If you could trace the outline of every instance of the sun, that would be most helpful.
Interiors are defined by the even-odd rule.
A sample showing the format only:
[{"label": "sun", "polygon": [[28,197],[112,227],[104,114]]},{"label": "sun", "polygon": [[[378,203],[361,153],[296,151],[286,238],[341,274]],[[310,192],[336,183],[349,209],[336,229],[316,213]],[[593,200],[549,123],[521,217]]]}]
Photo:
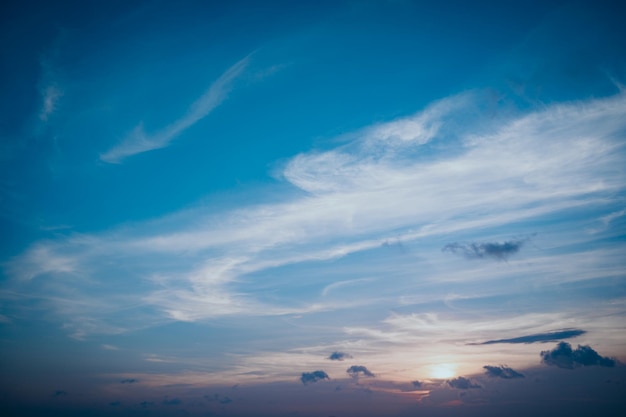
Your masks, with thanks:
[{"label": "sun", "polygon": [[457,366],[454,364],[445,363],[441,364],[435,364],[430,366],[430,377],[437,379],[445,379],[449,378],[454,377],[456,373],[455,370]]}]

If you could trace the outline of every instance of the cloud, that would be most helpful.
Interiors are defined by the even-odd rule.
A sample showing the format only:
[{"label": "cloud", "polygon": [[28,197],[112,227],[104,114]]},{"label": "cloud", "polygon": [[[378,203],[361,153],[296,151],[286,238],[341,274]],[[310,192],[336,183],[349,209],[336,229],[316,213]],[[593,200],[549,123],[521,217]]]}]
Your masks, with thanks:
[{"label": "cloud", "polygon": [[128,378],[120,381],[120,383],[125,384],[130,384],[138,382],[138,380],[133,378]]},{"label": "cloud", "polygon": [[488,376],[501,378],[505,379],[524,378],[524,375],[516,371],[511,368],[504,365],[496,366],[491,366],[487,365],[482,367],[487,371],[485,372]]},{"label": "cloud", "polygon": [[535,334],[512,338],[491,340],[480,343],[471,343],[471,345],[485,345],[502,343],[517,344],[527,344],[541,342],[547,342],[576,337],[586,333],[586,331],[578,329],[567,329],[558,331]]},{"label": "cloud", "polygon": [[335,352],[332,353],[327,359],[331,360],[342,361],[348,358],[352,358],[352,355],[351,355],[347,353],[335,351]]},{"label": "cloud", "polygon": [[325,380],[330,379],[327,373],[323,371],[319,370],[315,370],[317,371],[310,372],[306,372],[302,373],[300,379],[303,384],[306,385],[310,383],[313,383],[317,382],[321,380]]},{"label": "cloud", "polygon": [[422,382],[418,381],[419,380],[415,380],[411,382],[413,386],[413,387],[417,388],[421,388],[422,386]]},{"label": "cloud", "polygon": [[167,398],[162,401],[163,406],[164,405],[178,405],[182,404],[182,400],[178,399],[179,398],[167,399]]},{"label": "cloud", "polygon": [[375,375],[364,366],[354,365],[350,367],[346,370],[346,371],[351,377],[356,378],[360,376],[370,377],[374,377]]},{"label": "cloud", "polygon": [[[125,225],[102,233],[63,235],[37,242],[4,265],[10,278],[3,286],[8,292],[46,303],[46,307],[75,334],[114,333],[157,325],[174,320],[192,322],[227,315],[246,316],[300,314],[370,305],[385,296],[409,299],[408,293],[393,293],[406,286],[383,288],[384,280],[374,280],[366,296],[330,301],[300,297],[262,297],[254,281],[265,275],[267,285],[279,294],[281,274],[268,275],[284,266],[316,268],[326,260],[347,259],[350,254],[369,252],[374,255],[387,242],[429,244],[451,235],[489,233],[505,225],[542,221],[565,210],[607,209],[624,190],[622,133],[626,127],[626,94],[594,100],[548,105],[537,110],[505,119],[477,117],[478,122],[465,125],[456,121],[474,108],[475,94],[447,98],[412,116],[361,129],[330,149],[305,152],[289,159],[278,176],[289,184],[275,201],[270,197],[230,209],[203,204],[159,219]],[[542,277],[541,285],[610,276],[622,272],[623,251],[599,249],[589,256],[567,253],[535,258],[526,271],[530,281],[536,273]],[[424,275],[424,284],[431,279],[469,281],[444,265],[436,265]],[[470,278],[494,283],[490,291],[502,293],[502,270],[497,282],[492,272],[484,270]],[[338,270],[324,276],[318,288],[356,274]],[[121,307],[142,305],[141,314],[112,314]],[[416,272],[394,264],[399,280]],[[414,297],[441,297],[425,292]],[[12,307],[19,310],[24,303],[14,301]],[[367,262],[377,262],[377,256],[367,257]],[[107,289],[95,298],[94,290]],[[396,334],[400,344],[405,334]],[[578,219],[567,224],[580,225]]]},{"label": "cloud", "polygon": [[41,91],[42,99],[42,107],[39,116],[40,120],[47,121],[50,116],[54,113],[57,108],[58,102],[63,95],[63,90],[59,86],[55,84],[51,84],[46,87]]},{"label": "cloud", "polygon": [[99,156],[101,160],[108,163],[119,163],[127,157],[156,149],[167,147],[172,140],[199,121],[207,116],[226,99],[233,86],[233,82],[241,75],[249,63],[250,57],[248,56],[236,63],[220,76],[200,98],[190,106],[186,114],[169,125],[152,135],[146,134],[141,123],[120,143]]},{"label": "cloud", "polygon": [[543,351],[540,354],[543,363],[563,368],[571,369],[582,366],[592,366],[613,367],[617,363],[614,359],[607,357],[603,357],[590,347],[578,345],[578,349],[572,350],[571,345],[566,342],[560,342],[553,350]]},{"label": "cloud", "polygon": [[496,242],[492,243],[489,242],[485,243],[459,243],[457,242],[448,244],[442,248],[442,251],[462,255],[469,259],[473,259],[492,258],[498,260],[506,260],[510,256],[518,252],[524,244],[524,240],[514,240],[500,243]]},{"label": "cloud", "polygon": [[119,350],[119,348],[113,345],[105,344],[103,344],[101,345],[102,349],[106,350],[110,350],[115,351]]},{"label": "cloud", "polygon": [[481,386],[472,382],[470,379],[461,376],[456,378],[446,381],[449,386],[456,389],[470,389],[481,388]]},{"label": "cloud", "polygon": [[213,396],[207,395],[204,396],[205,399],[212,402],[216,401],[220,403],[221,404],[228,404],[232,402],[231,398],[227,396],[222,396],[218,394],[214,394]]}]

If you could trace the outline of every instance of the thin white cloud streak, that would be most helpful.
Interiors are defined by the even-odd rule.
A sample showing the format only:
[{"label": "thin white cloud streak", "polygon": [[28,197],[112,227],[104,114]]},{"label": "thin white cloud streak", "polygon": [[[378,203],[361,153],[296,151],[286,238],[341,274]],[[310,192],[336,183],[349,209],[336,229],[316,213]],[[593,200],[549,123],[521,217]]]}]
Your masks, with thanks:
[{"label": "thin white cloud streak", "polygon": [[106,152],[100,155],[101,160],[108,163],[120,163],[126,158],[144,152],[167,147],[171,141],[187,129],[208,115],[226,99],[233,86],[234,81],[244,72],[250,60],[249,55],[235,64],[219,77],[201,97],[190,106],[186,114],[174,122],[152,135],[145,134],[142,123],[136,126],[133,130],[123,141]]},{"label": "thin white cloud streak", "polygon": [[369,282],[373,281],[375,279],[371,278],[361,278],[363,279],[358,279],[343,281],[336,282],[328,285],[322,290],[321,295],[326,297],[331,290],[335,290],[339,288],[349,286],[360,283]]},{"label": "thin white cloud streak", "polygon": [[44,88],[41,93],[42,97],[42,107],[39,116],[40,120],[44,121],[48,121],[49,117],[55,112],[58,106],[58,102],[64,93],[62,89],[56,84],[51,84]]},{"label": "thin white cloud streak", "polygon": [[[126,279],[142,283],[130,296],[160,312],[162,320],[196,321],[223,315],[295,314],[341,308],[340,303],[326,303],[303,297],[290,304],[259,302],[256,294],[246,291],[245,278],[285,266],[340,258],[350,254],[376,249],[388,242],[407,243],[455,233],[475,233],[576,208],[611,211],[625,185],[623,132],[626,127],[626,95],[621,94],[608,98],[554,105],[515,119],[490,121],[487,128],[479,128],[481,118],[467,125],[463,123],[475,110],[476,95],[467,94],[440,101],[414,116],[370,127],[355,133],[351,142],[333,149],[299,154],[285,165],[282,177],[296,188],[283,202],[252,206],[222,213],[199,210],[188,216],[175,216],[165,232],[149,223],[95,236],[71,237],[55,242],[40,242],[10,263],[9,270],[15,278],[23,277],[25,282],[46,274],[53,279],[80,271],[80,275],[101,283],[120,272],[111,269],[113,260],[124,260]],[[163,131],[179,133],[213,108],[209,99],[195,107],[191,114]],[[607,256],[607,268],[615,272],[622,264],[614,253]],[[230,69],[225,79],[232,80],[245,68],[245,60]],[[583,271],[572,271],[572,275],[593,278],[594,262]],[[571,280],[553,269],[544,280]],[[537,268],[550,268],[549,263],[537,262]],[[455,273],[449,269],[442,276],[451,277]],[[438,278],[421,276],[424,282]],[[496,281],[498,276],[486,274]]]}]

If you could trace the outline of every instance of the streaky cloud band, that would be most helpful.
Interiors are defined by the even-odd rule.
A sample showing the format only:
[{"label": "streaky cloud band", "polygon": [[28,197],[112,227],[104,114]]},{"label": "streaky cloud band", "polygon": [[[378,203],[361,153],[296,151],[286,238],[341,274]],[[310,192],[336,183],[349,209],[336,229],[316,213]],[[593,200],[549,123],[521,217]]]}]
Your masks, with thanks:
[{"label": "streaky cloud band", "polygon": [[171,141],[187,129],[208,115],[226,99],[233,86],[233,82],[243,73],[250,61],[249,55],[232,66],[218,78],[202,96],[190,106],[186,114],[153,135],[148,135],[144,132],[143,124],[139,123],[123,141],[106,152],[100,155],[100,159],[104,162],[117,164],[122,162],[125,158],[144,152],[167,147]]},{"label": "streaky cloud band", "polygon": [[576,337],[586,333],[586,331],[578,329],[566,329],[566,330],[528,335],[513,338],[492,340],[487,341],[480,343],[470,343],[467,345],[484,345],[505,343],[510,344],[524,344],[550,342]]}]

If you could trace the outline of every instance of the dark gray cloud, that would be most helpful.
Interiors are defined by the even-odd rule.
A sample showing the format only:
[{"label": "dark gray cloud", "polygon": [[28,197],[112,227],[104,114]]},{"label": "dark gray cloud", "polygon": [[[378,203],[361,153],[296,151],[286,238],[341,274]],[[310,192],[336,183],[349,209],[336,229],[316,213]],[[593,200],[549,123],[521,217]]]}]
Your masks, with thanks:
[{"label": "dark gray cloud", "polygon": [[309,372],[303,372],[300,379],[303,384],[313,383],[317,382],[321,380],[330,379],[327,373],[321,370],[315,370],[317,371]]},{"label": "dark gray cloud", "polygon": [[553,350],[543,351],[540,354],[543,363],[563,368],[572,369],[581,366],[594,366],[613,367],[617,363],[614,359],[607,357],[603,357],[590,347],[578,345],[577,349],[573,350],[568,342],[560,342]]},{"label": "dark gray cloud", "polygon": [[482,243],[474,242],[464,243],[458,242],[450,243],[443,247],[441,251],[462,255],[469,259],[475,259],[490,258],[498,260],[505,260],[512,255],[518,252],[526,241],[524,240],[513,240],[500,243],[498,242],[490,242]]},{"label": "dark gray cloud", "polygon": [[154,405],[154,402],[148,401],[141,401],[143,402],[139,403],[142,407],[146,408],[146,407]]},{"label": "dark gray cloud", "polygon": [[164,405],[178,405],[182,404],[182,402],[181,400],[177,398],[169,399],[166,398],[162,403]]},{"label": "dark gray cloud", "polygon": [[490,376],[495,377],[506,379],[524,378],[524,375],[516,371],[511,368],[504,365],[496,366],[491,366],[487,365],[483,367],[486,371],[485,373]]},{"label": "dark gray cloud", "polygon": [[414,381],[412,381],[412,385],[416,388],[421,388],[422,384],[420,381],[416,380]]},{"label": "dark gray cloud", "polygon": [[56,398],[59,397],[66,396],[69,394],[66,391],[62,390],[58,390],[54,392],[52,396]]},{"label": "dark gray cloud", "polygon": [[112,406],[117,406],[121,405],[121,402],[119,401],[112,401],[114,402],[110,402],[109,405]]},{"label": "dark gray cloud", "polygon": [[375,375],[364,366],[355,365],[348,368],[346,372],[352,377],[364,376],[369,377],[374,377]]},{"label": "dark gray cloud", "polygon": [[124,379],[119,382],[123,384],[127,383],[129,384],[138,382],[138,380],[133,378],[127,378],[129,379]]},{"label": "dark gray cloud", "polygon": [[586,333],[586,331],[578,329],[566,329],[558,331],[534,334],[514,338],[491,340],[480,343],[473,343],[470,345],[482,345],[502,343],[520,344],[522,343],[527,344],[541,342],[547,342],[556,341],[569,338],[572,338]]},{"label": "dark gray cloud", "polygon": [[481,386],[472,382],[470,379],[461,376],[447,381],[448,385],[453,388],[460,389],[468,389],[481,388]]},{"label": "dark gray cloud", "polygon": [[330,360],[334,360],[343,361],[343,360],[348,358],[352,358],[352,356],[350,354],[342,352],[336,352],[338,351],[334,352],[327,358]]}]

